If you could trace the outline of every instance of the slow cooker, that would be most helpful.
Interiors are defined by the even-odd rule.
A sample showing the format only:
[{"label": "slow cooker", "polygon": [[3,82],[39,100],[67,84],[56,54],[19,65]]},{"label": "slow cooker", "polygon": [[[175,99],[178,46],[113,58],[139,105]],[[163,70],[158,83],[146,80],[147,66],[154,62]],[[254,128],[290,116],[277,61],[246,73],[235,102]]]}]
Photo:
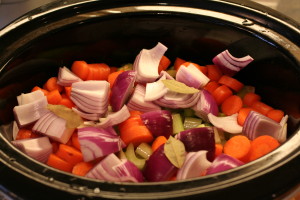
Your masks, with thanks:
[{"label": "slow cooker", "polygon": [[[145,0],[141,1],[121,0],[112,1],[106,0],[75,0],[73,1],[56,1],[31,11],[0,30],[0,122],[1,126],[0,139],[0,168],[1,174],[0,183],[4,186],[1,190],[6,192],[7,198],[18,199],[187,199],[277,199],[290,189],[298,186],[300,179],[300,127],[300,25],[282,14],[250,1],[234,0],[195,0],[183,1]],[[20,151],[11,144],[12,137],[10,124],[13,119],[12,109],[16,104],[16,96],[31,89],[35,85],[41,85],[46,78],[56,74],[59,67],[68,66],[75,60],[85,60],[89,62],[104,62],[112,66],[119,66],[125,63],[132,63],[140,49],[153,47],[159,41],[168,47],[167,57],[173,59],[177,56],[203,64],[211,63],[213,56],[227,48],[237,57],[249,54],[255,59],[251,67],[241,70],[236,77],[244,83],[255,86],[256,90],[268,104],[283,110],[289,115],[288,126],[288,139],[278,148],[267,155],[240,167],[216,174],[180,181],[133,183],[122,183],[108,182],[76,176],[51,168],[32,159]]]}]

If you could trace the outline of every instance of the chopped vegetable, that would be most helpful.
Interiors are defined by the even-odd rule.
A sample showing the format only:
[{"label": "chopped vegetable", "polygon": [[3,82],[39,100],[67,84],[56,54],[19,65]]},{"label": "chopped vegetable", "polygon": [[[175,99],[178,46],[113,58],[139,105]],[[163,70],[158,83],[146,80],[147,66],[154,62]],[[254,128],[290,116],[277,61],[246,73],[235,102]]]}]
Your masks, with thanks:
[{"label": "chopped vegetable", "polygon": [[248,160],[248,155],[250,151],[251,142],[246,136],[242,135],[236,135],[229,139],[224,145],[224,153],[239,160],[243,162],[247,162]]},{"label": "chopped vegetable", "polygon": [[237,95],[233,95],[229,97],[221,104],[221,110],[224,114],[228,116],[238,113],[241,108],[243,107],[243,103],[242,99],[238,96]]},{"label": "chopped vegetable", "polygon": [[159,148],[159,147],[167,142],[167,138],[164,136],[158,136],[158,138],[157,136],[153,142],[151,147],[153,152]]}]

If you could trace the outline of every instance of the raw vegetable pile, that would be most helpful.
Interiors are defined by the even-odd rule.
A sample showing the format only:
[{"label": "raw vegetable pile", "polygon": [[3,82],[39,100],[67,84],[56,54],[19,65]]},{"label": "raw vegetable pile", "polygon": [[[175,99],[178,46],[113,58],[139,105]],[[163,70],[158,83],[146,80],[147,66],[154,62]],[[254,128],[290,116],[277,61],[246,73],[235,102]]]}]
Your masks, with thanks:
[{"label": "raw vegetable pile", "polygon": [[77,175],[101,180],[119,182],[149,182],[180,180],[203,176],[231,169],[252,161],[275,149],[286,140],[286,123],[288,116],[282,111],[265,104],[252,86],[246,86],[233,76],[254,60],[250,55],[237,59],[226,50],[215,56],[211,64],[204,66],[178,58],[173,63],[164,55],[168,48],[159,43],[151,49],[142,49],[132,65],[128,64],[118,68],[102,63],[89,64],[84,61],[74,61],[70,68],[61,67],[58,72],[58,76],[49,78],[43,86],[35,86],[30,93],[23,93],[17,97],[18,105],[14,107],[15,121],[14,120],[13,144],[27,155],[54,168]]}]

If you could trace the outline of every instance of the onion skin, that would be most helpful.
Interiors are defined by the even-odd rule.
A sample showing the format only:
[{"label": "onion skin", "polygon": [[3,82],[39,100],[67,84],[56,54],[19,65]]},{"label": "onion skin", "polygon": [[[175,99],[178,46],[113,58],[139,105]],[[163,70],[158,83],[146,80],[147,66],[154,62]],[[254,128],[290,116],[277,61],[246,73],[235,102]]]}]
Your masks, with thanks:
[{"label": "onion skin", "polygon": [[175,175],[178,169],[171,163],[164,153],[164,145],[161,145],[158,149],[153,152],[153,153],[146,162],[146,164],[145,168],[143,172],[144,176],[147,181],[152,182],[166,181],[170,179],[171,177]]},{"label": "onion skin", "polygon": [[136,72],[132,70],[128,70],[130,71],[125,71],[118,76],[114,84],[111,89],[111,93],[110,102],[113,111],[116,112],[120,110],[126,102],[133,89],[135,80],[136,80]]},{"label": "onion skin", "polygon": [[206,175],[213,174],[224,171],[237,167],[238,167],[244,164],[244,163],[239,160],[232,157],[226,154],[222,154],[217,157],[216,157],[209,168],[207,168],[206,173]]},{"label": "onion skin", "polygon": [[215,152],[215,145],[214,132],[213,127],[202,127],[198,128],[194,128],[183,131],[177,134],[177,139],[181,140],[184,144],[187,152],[194,152],[202,150],[204,150],[208,151],[207,154],[207,158],[209,161],[213,161]]},{"label": "onion skin", "polygon": [[155,111],[152,111],[144,113],[141,116],[142,121],[143,121],[146,126],[155,137],[161,136],[165,136],[167,139],[172,134],[173,130],[173,124],[171,112],[167,110],[159,110]]}]

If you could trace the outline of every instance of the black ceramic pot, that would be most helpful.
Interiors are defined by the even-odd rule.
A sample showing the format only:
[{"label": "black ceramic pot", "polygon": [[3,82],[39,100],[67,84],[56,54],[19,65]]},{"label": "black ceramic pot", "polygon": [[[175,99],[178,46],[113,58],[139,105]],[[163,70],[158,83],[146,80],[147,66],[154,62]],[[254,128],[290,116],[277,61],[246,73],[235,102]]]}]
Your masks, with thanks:
[{"label": "black ceramic pot", "polygon": [[[279,13],[257,4],[241,0],[196,0],[183,1],[149,0],[138,1],[122,0],[111,1],[107,0],[76,1],[58,1],[32,11],[9,25],[0,31],[0,121],[2,128],[0,135],[0,157],[1,169],[8,171],[1,174],[1,183],[26,199],[147,199],[244,199],[275,199],[300,182],[300,133],[299,129],[300,109],[300,25]],[[13,147],[7,124],[13,120],[12,108],[16,105],[16,96],[31,89],[35,85],[42,84],[46,78],[57,74],[58,67],[69,66],[75,60],[85,60],[89,62],[104,62],[112,66],[119,66],[125,63],[132,63],[138,52],[143,48],[153,47],[158,41],[169,47],[166,54],[172,61],[176,56],[208,65],[216,54],[227,48],[236,56],[251,55],[256,60],[235,77],[244,83],[255,86],[265,102],[274,107],[282,109],[289,115],[288,128],[288,140],[277,149],[266,156],[238,168],[221,173],[189,180],[157,183],[111,183],[74,176],[54,169],[33,160]]]}]

